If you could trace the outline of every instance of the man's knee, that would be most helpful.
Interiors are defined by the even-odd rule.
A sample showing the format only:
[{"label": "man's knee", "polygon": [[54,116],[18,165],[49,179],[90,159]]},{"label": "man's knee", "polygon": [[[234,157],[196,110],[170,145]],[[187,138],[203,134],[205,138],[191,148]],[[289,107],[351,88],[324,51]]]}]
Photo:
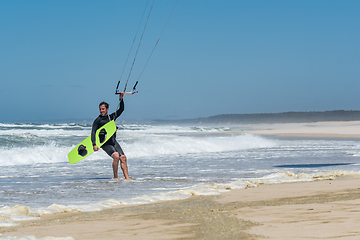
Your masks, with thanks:
[{"label": "man's knee", "polygon": [[127,159],[125,155],[121,155],[120,158],[121,163],[126,163],[126,161]]},{"label": "man's knee", "polygon": [[115,161],[119,161],[120,159],[119,153],[118,152],[114,152],[111,156],[114,160]]}]

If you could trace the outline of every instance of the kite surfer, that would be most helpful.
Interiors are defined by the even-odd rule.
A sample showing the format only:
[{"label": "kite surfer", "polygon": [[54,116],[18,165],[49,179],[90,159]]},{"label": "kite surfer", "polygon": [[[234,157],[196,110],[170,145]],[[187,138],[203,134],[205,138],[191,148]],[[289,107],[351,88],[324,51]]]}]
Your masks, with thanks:
[{"label": "kite surfer", "polygon": [[[124,178],[128,180],[129,179],[127,163],[127,159],[120,145],[116,140],[116,132],[105,144],[100,147],[113,159],[112,167],[113,167],[114,178],[118,178],[118,166],[120,160],[120,166],[123,172]],[[96,131],[101,127],[112,120],[116,120],[120,116],[124,110],[124,102],[123,98],[124,94],[122,91],[119,95],[119,99],[120,101],[118,109],[113,113],[109,115],[108,112],[109,108],[109,104],[105,102],[100,102],[99,107],[100,115],[95,119],[92,126],[91,139],[93,146],[94,151],[98,151],[99,147],[96,146],[95,137]]]}]

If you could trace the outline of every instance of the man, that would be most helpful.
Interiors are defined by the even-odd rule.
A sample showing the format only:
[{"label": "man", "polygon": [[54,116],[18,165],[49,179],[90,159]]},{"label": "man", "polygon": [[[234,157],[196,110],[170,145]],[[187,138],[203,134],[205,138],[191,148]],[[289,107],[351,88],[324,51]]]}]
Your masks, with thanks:
[{"label": "man", "polygon": [[[112,168],[113,167],[114,178],[118,178],[118,166],[120,160],[120,165],[124,175],[124,179],[129,179],[127,163],[127,159],[122,149],[119,144],[116,140],[116,133],[101,147],[113,160]],[[124,110],[124,103],[123,98],[124,94],[123,92],[119,94],[120,105],[116,112],[112,113],[113,114],[108,115],[109,105],[105,102],[101,102],[99,105],[100,114],[94,121],[92,127],[91,139],[93,146],[94,151],[98,151],[100,147],[96,146],[95,137],[97,129],[101,127],[112,120],[116,120],[120,116]]]}]

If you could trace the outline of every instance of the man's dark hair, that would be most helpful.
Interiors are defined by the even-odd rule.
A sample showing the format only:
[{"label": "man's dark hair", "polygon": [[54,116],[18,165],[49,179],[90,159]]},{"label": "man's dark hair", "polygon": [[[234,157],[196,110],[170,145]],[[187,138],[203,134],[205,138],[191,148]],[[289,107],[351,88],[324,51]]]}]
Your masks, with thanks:
[{"label": "man's dark hair", "polygon": [[101,105],[105,105],[106,109],[110,108],[109,107],[109,104],[105,102],[101,102],[99,105],[100,108]]}]

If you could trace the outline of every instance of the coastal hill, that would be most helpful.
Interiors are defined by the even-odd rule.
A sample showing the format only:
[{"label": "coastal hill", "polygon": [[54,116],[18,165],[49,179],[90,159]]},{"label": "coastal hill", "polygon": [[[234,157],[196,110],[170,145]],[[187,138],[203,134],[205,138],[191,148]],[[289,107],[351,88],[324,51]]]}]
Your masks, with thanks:
[{"label": "coastal hill", "polygon": [[355,111],[341,110],[333,110],[335,111],[314,112],[295,112],[273,113],[244,114],[227,114],[217,115],[205,118],[174,120],[169,121],[167,120],[158,120],[158,122],[174,122],[188,124],[204,123],[215,124],[239,124],[262,123],[301,123],[310,122],[333,121],[353,121],[360,120],[360,111],[356,110]]}]

